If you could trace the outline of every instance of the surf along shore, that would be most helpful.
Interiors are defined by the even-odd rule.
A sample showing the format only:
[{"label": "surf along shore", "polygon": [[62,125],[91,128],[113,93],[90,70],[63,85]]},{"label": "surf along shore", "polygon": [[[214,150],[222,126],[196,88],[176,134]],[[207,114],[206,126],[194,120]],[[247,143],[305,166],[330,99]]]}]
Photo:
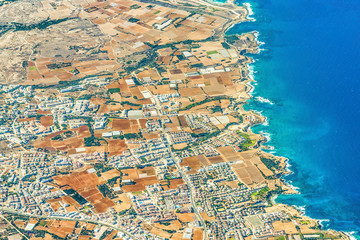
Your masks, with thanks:
[{"label": "surf along shore", "polygon": [[[252,136],[257,136],[258,141],[254,148],[259,148],[264,155],[275,162],[279,162],[281,167],[278,177],[280,184],[281,191],[270,191],[268,196],[270,201],[271,210],[275,210],[282,211],[289,215],[294,222],[301,227],[297,228],[304,234],[311,234],[317,232],[321,232],[325,235],[338,235],[340,239],[352,239],[347,233],[337,231],[330,229],[324,230],[322,229],[321,220],[311,218],[305,215],[304,209],[300,207],[276,203],[276,199],[279,194],[301,194],[296,188],[282,178],[284,176],[292,173],[289,169],[290,164],[288,163],[289,159],[264,152],[262,149],[266,150],[270,148],[261,144],[267,141],[266,137],[260,134],[256,134],[251,131],[251,127],[260,124],[266,123],[266,117],[261,115],[261,113],[252,110],[248,110],[251,112],[257,117],[258,121],[252,125],[244,126],[244,129]],[[231,12],[237,13],[245,11],[246,13],[245,17],[240,14],[236,14],[237,17],[233,18],[231,22],[227,22],[219,36],[220,40],[224,40],[231,46],[239,48],[239,45],[234,44],[229,41],[233,35],[226,35],[226,32],[235,25],[247,21],[257,21],[252,17],[253,13],[250,3],[244,3],[243,6],[237,5],[234,0],[229,0],[222,2],[211,0],[190,0],[190,2],[207,5],[217,9],[222,9],[231,10]],[[258,41],[258,36],[259,32],[255,31],[253,32],[237,34],[235,36],[240,39],[245,36],[247,41],[250,43],[250,47],[246,47],[246,54],[259,54],[262,43]],[[255,87],[253,83],[257,81],[254,78],[252,70],[250,65],[256,61],[247,55],[245,55],[247,59],[241,64],[245,64],[247,69],[244,83],[248,86],[245,99],[248,100],[252,98],[251,94]],[[241,106],[238,111],[241,113],[249,112],[243,109],[243,104],[241,103],[244,99],[244,96],[239,96],[238,100]],[[300,226],[305,223],[306,227]]]}]

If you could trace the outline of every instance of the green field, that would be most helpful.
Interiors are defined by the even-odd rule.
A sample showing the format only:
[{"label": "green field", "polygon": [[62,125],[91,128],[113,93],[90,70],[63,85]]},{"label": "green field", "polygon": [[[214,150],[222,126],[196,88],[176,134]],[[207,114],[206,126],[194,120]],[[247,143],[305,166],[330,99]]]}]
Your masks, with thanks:
[{"label": "green field", "polygon": [[219,52],[215,50],[213,51],[211,51],[207,52],[207,55],[217,54]]}]

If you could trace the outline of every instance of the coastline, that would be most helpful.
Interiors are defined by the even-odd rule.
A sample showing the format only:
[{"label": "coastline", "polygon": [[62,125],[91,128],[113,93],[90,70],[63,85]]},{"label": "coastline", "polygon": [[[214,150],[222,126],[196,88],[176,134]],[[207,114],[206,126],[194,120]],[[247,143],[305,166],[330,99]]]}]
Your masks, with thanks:
[{"label": "coastline", "polygon": [[[0,177],[3,183],[0,187],[0,213],[3,219],[2,237],[15,238],[15,230],[25,238],[63,238],[101,238],[152,239],[238,240],[267,239],[271,240],[360,239],[360,184],[358,180],[360,148],[355,140],[360,133],[356,120],[360,117],[360,95],[355,91],[360,85],[356,63],[360,56],[360,48],[352,33],[358,32],[360,7],[354,0],[343,2],[311,1],[311,7],[301,1],[272,0],[267,1],[213,0],[118,0],[61,3],[51,6],[47,4],[30,5],[20,1],[6,0],[0,15],[11,28],[3,32],[0,43],[4,48],[2,55],[8,64],[0,67],[0,94],[4,106],[0,107]],[[38,23],[40,12],[49,12],[50,17]],[[16,9],[20,10],[25,14],[16,15]]]},{"label": "coastline", "polygon": [[[306,215],[306,206],[289,205],[276,202],[276,198],[280,195],[288,195],[301,194],[300,188],[294,186],[289,182],[282,177],[295,173],[290,170],[291,165],[290,163],[290,159],[278,156],[276,156],[272,153],[266,153],[277,159],[281,159],[284,164],[283,173],[280,178],[280,179],[283,184],[281,187],[286,190],[280,194],[272,194],[270,198],[271,202],[274,206],[279,206],[287,210],[291,209],[295,214],[297,216],[312,222],[323,231],[331,233],[337,233],[341,234],[342,238],[340,239],[352,239],[350,240],[357,239],[350,234],[352,233],[339,231],[330,228],[322,230],[324,226],[322,223],[325,221],[330,221],[327,219],[315,219],[310,217]],[[246,56],[250,61],[246,63],[247,71],[247,79],[244,83],[250,88],[246,93],[249,95],[249,99],[245,100],[247,101],[254,98],[251,94],[255,89],[254,83],[256,83],[255,76],[252,69],[250,65],[255,63],[255,59],[251,57]],[[245,3],[241,6],[235,4],[235,0],[229,0],[224,3],[215,2],[212,0],[204,0],[211,5],[216,4],[216,6],[221,5],[226,5],[230,4],[234,7],[245,7],[247,12],[246,20],[251,21],[256,21],[256,19],[251,17],[254,13],[251,8],[251,3]],[[252,34],[254,38],[253,43],[257,44],[256,52],[252,52],[249,54],[260,54],[262,50],[260,46],[266,43],[258,41],[259,31],[254,31],[249,33],[235,34],[240,36],[244,34]],[[261,113],[251,109],[247,111],[249,111],[258,114],[260,118],[265,119],[261,122],[248,127],[247,131],[252,134],[257,135],[252,130],[253,126],[267,124],[267,117],[262,115]],[[222,38],[225,36],[227,31],[240,22],[235,22],[225,29]],[[268,148],[260,143],[259,149],[262,150]],[[269,100],[263,97],[263,100],[267,100],[269,104],[275,104]],[[259,135],[266,139],[263,133]],[[275,147],[270,146],[271,149]]]}]

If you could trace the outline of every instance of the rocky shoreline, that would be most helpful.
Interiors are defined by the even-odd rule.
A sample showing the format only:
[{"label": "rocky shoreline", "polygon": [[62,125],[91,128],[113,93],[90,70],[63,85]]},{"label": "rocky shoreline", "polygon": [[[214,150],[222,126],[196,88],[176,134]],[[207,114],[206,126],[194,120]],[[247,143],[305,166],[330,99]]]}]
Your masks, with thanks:
[{"label": "rocky shoreline", "polygon": [[[264,138],[266,137],[260,134],[256,134],[251,131],[251,127],[260,124],[264,124],[266,117],[251,110],[249,111],[256,115],[260,122],[249,126],[247,126],[247,132],[253,135],[259,135],[258,148],[261,149],[261,154],[262,154],[276,162],[280,162],[281,169],[278,174],[281,185],[281,194],[302,194],[293,186],[284,180],[282,176],[288,175],[293,173],[289,169],[289,159],[280,156],[276,156],[265,152],[262,150],[268,148],[261,143],[268,141]],[[299,222],[305,221],[309,222],[309,226],[314,229],[317,229],[333,235],[339,235],[343,239],[351,239],[348,234],[330,229],[322,230],[321,220],[313,219],[305,215],[305,211],[301,211],[296,206],[292,206],[276,203],[276,199],[279,193],[270,192],[269,198],[273,207],[288,214],[293,219],[295,219]],[[239,6],[235,4],[235,0],[229,0],[228,2],[220,5],[225,8],[230,8],[235,11],[240,8],[245,9],[247,13],[246,17],[241,19],[234,19],[234,22],[225,29],[221,37],[223,39],[227,31],[236,24],[245,21],[254,21],[254,19],[247,17],[249,16],[250,6]],[[248,33],[244,33],[240,35],[236,34],[239,38],[245,36],[252,46],[250,48],[246,48],[247,52],[245,53],[255,54],[259,54],[261,44],[258,40],[258,31]],[[256,61],[250,57],[246,56],[247,60],[243,62],[247,67],[246,79],[244,82],[248,87],[247,93],[248,97],[246,101],[252,98],[251,92],[256,88],[250,83],[256,82],[252,77],[250,71],[250,64]],[[242,101],[245,99],[241,98],[238,100]],[[205,1],[211,5],[213,4],[207,1]],[[233,46],[239,48],[239,46],[233,45]],[[243,112],[247,112],[244,109]]]}]

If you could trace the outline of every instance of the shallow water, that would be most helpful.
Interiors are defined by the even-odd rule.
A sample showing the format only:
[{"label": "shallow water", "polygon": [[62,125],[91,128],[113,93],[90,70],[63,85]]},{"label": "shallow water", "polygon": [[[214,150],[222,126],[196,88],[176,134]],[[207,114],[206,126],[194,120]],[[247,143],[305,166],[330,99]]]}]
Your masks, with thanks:
[{"label": "shallow water", "polygon": [[294,174],[286,178],[294,185],[300,188],[302,195],[279,196],[276,201],[292,205],[305,206],[306,214],[314,218],[327,220],[322,222],[325,227],[349,232],[355,231],[354,237],[360,232],[360,150],[358,140],[360,133],[358,121],[360,114],[360,76],[359,60],[360,54],[360,11],[359,2],[354,0],[290,0],[250,0],[254,14],[255,22],[236,24],[227,34],[241,33],[256,30],[260,32],[259,41],[263,42],[261,54],[252,56],[257,60],[252,66],[257,83],[253,95],[264,97],[275,104],[270,104],[265,101],[253,98],[245,108],[261,111],[268,119],[268,124],[254,127],[254,132],[266,132],[271,138],[269,145],[275,146],[276,155],[288,157]]}]

